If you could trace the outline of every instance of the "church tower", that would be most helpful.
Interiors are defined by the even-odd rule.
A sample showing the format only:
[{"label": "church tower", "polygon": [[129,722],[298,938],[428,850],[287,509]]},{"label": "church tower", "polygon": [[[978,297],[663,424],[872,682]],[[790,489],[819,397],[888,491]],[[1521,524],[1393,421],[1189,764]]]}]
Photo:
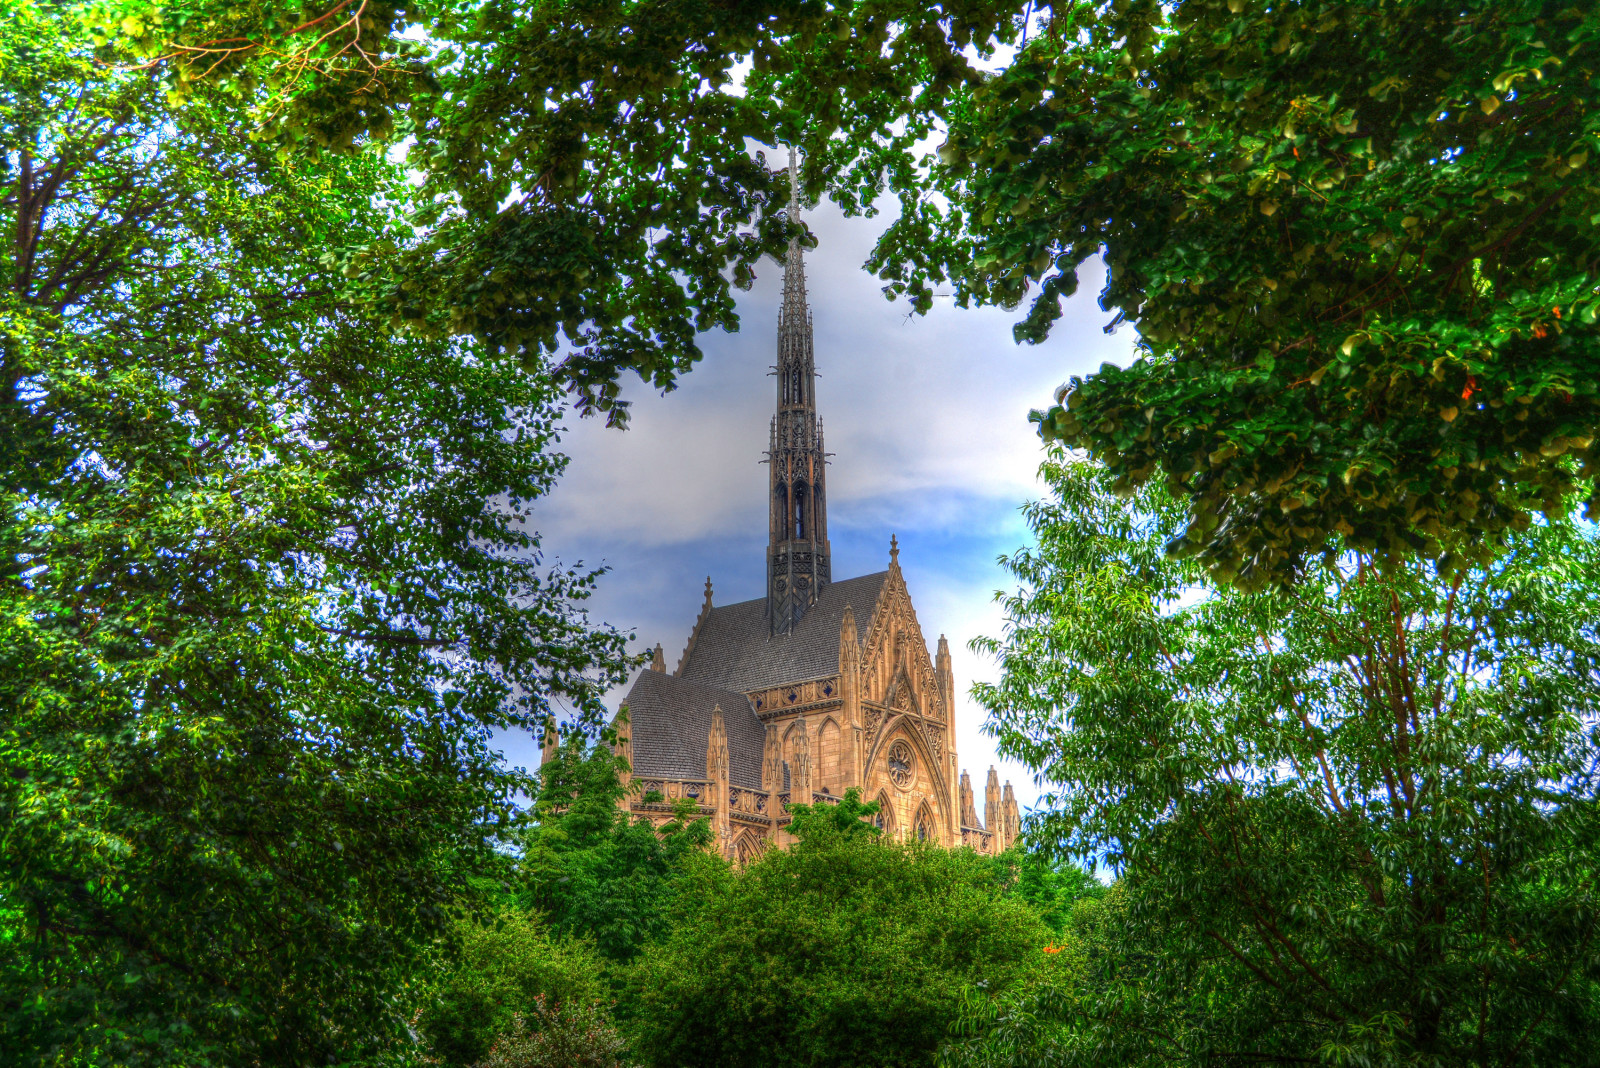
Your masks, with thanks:
[{"label": "church tower", "polygon": [[[789,242],[784,273],[783,295],[779,318],[776,372],[777,402],[768,454],[770,519],[767,578],[767,620],[771,634],[788,634],[832,579],[826,521],[825,464],[822,428],[816,415],[812,321],[807,303],[802,250],[797,236]],[[792,148],[789,155],[791,193],[789,212],[790,221],[799,221],[799,198],[796,156]]]},{"label": "church tower", "polygon": [[[648,669],[638,673],[616,720],[618,754],[627,759],[629,792],[617,802],[633,818],[664,828],[683,818],[685,804],[710,821],[718,853],[741,864],[800,840],[791,832],[795,806],[837,805],[852,789],[877,806],[876,826],[886,835],[996,855],[1012,845],[1019,824],[1015,793],[991,770],[984,794],[986,825],[980,821],[971,778],[958,766],[955,680],[949,644],[943,637],[930,649],[899,565],[898,541],[890,536],[886,569],[833,579],[826,515],[826,462],[821,425],[816,412],[813,334],[799,237],[786,250],[778,327],[776,404],[765,461],[769,466],[769,534],[766,589],[743,600],[716,605],[708,576],[701,608],[676,667],[669,674],[664,650],[657,646]],[[796,155],[789,152],[789,219],[799,222],[799,194]]]}]

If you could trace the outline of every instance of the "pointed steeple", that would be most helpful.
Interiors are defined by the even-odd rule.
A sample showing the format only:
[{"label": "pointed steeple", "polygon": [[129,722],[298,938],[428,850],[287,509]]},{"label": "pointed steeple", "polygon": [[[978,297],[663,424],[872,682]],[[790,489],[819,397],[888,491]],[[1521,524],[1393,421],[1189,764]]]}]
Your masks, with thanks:
[{"label": "pointed steeple", "polygon": [[[825,475],[826,460],[821,424],[816,414],[812,321],[807,302],[802,248],[798,235],[790,241],[785,261],[783,295],[779,316],[776,372],[777,402],[768,451],[770,501],[767,614],[771,634],[789,633],[831,579],[830,550],[827,537]],[[798,161],[792,148],[789,155],[790,186],[789,219],[799,223]]]},{"label": "pointed steeple", "polygon": [[665,673],[664,651],[662,645],[658,642],[654,648],[651,662],[650,669],[658,673]]}]

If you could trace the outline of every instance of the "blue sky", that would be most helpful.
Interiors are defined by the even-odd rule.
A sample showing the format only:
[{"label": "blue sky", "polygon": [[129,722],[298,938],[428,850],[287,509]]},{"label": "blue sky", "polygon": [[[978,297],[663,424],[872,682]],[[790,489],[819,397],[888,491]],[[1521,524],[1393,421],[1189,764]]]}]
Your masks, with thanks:
[{"label": "blue sky", "polygon": [[[849,219],[829,203],[806,214],[819,246],[807,254],[807,280],[814,321],[818,406],[832,458],[828,523],[836,580],[885,568],[891,535],[899,536],[903,571],[928,641],[949,636],[958,681],[958,753],[979,791],[991,763],[1012,783],[1025,810],[1038,793],[1026,769],[998,761],[981,727],[982,713],[966,694],[974,679],[996,677],[993,664],[966,649],[970,638],[1002,632],[994,592],[1011,586],[995,559],[1022,546],[1027,536],[1018,508],[1037,494],[1035,472],[1042,454],[1027,411],[1050,404],[1054,388],[1070,376],[1130,357],[1132,330],[1108,337],[1101,328],[1112,317],[1095,306],[1101,279],[1087,275],[1046,345],[1018,346],[1010,334],[1019,312],[957,309],[945,298],[925,317],[908,316],[905,303],[891,304],[861,265],[887,219]],[[719,605],[761,596],[764,587],[767,473],[760,463],[774,406],[773,364],[782,266],[766,260],[753,289],[739,296],[740,333],[709,333],[700,340],[706,357],[675,391],[663,395],[635,381],[623,394],[634,403],[629,431],[606,430],[599,421],[568,418],[562,448],[572,459],[565,477],[534,517],[548,554],[563,561],[610,566],[590,607],[595,617],[638,635],[638,650],[662,643],[670,670],[684,647],[710,574]],[[537,743],[523,736],[502,739],[509,760],[530,767],[537,763]]]}]

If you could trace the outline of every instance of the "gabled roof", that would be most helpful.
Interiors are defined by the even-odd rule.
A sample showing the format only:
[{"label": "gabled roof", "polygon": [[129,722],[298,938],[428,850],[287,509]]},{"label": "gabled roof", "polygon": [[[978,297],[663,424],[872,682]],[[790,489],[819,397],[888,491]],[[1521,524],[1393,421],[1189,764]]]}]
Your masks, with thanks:
[{"label": "gabled roof", "polygon": [[625,701],[629,714],[629,735],[632,739],[633,767],[635,778],[704,779],[713,708],[722,707],[728,746],[730,783],[759,790],[766,731],[743,694],[646,669],[638,676]]},{"label": "gabled roof", "polygon": [[853,611],[859,641],[864,643],[873,610],[889,572],[885,571],[828,584],[790,634],[770,635],[763,598],[710,609],[697,628],[689,654],[679,673],[681,678],[740,693],[831,675],[838,671],[838,654],[844,608],[848,604]]}]

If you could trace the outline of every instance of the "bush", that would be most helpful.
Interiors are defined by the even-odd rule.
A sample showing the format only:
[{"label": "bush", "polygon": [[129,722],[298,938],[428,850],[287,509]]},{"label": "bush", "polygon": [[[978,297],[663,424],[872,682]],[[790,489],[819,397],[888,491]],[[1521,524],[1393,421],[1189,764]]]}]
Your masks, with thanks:
[{"label": "bush", "polygon": [[535,999],[533,1014],[538,1029],[529,1031],[521,1013],[512,1016],[510,1029],[498,1039],[479,1068],[625,1068],[625,1045],[608,1015],[598,1004],[591,1002],[548,1003],[542,995]]},{"label": "bush", "polygon": [[977,983],[999,991],[1042,966],[1049,932],[1032,908],[999,885],[990,862],[974,853],[830,832],[819,820],[808,837],[790,851],[772,851],[739,872],[708,858],[695,874],[700,895],[684,905],[667,939],[643,953],[633,975],[635,1048],[647,1062],[675,1068],[718,1068],[759,1064],[770,1068],[929,1064],[967,990]]},{"label": "bush", "polygon": [[434,1054],[447,1065],[472,1065],[488,1055],[496,1036],[514,1030],[521,1015],[533,1012],[537,1020],[547,1000],[555,1005],[590,1004],[605,997],[606,989],[600,972],[604,964],[589,942],[554,936],[538,914],[507,910],[488,922],[462,921],[456,929],[458,956],[444,979],[438,985],[436,998],[418,1023]]}]

